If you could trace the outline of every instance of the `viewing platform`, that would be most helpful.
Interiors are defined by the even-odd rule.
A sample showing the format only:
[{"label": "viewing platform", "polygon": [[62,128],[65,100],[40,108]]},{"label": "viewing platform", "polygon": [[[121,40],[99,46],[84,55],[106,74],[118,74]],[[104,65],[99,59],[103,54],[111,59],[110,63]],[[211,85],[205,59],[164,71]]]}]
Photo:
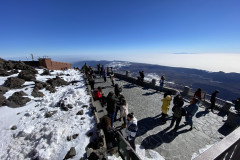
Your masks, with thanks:
[{"label": "viewing platform", "polygon": [[[209,152],[209,147],[217,145],[221,141],[238,127],[239,122],[232,122],[228,117],[233,113],[234,120],[239,119],[238,115],[231,112],[231,104],[226,102],[225,104],[218,104],[214,113],[204,110],[209,105],[207,97],[201,104],[196,114],[193,119],[193,130],[189,131],[190,126],[186,126],[182,123],[185,122],[185,117],[182,118],[178,131],[174,133],[173,128],[169,128],[172,117],[172,109],[173,105],[172,100],[168,114],[167,123],[165,124],[161,123],[161,110],[163,95],[164,93],[156,90],[158,86],[150,83],[139,85],[136,83],[137,79],[126,75],[115,73],[116,81],[123,89],[122,93],[124,96],[129,106],[129,112],[134,112],[134,116],[138,119],[138,131],[136,140],[136,144],[146,149],[146,155],[149,155],[148,150],[153,150],[157,152],[167,160],[187,160],[195,158],[200,155],[199,151],[205,148],[207,148]],[[103,78],[97,78],[95,80],[95,88],[102,87],[105,96],[115,88],[111,86],[112,85],[108,77],[106,82],[104,82]],[[182,90],[182,95],[184,96],[185,100],[184,106],[190,105],[188,99],[190,99],[191,89],[187,87]],[[106,107],[96,107],[98,119],[107,114]],[[118,128],[123,122],[116,121],[113,125]],[[216,153],[215,156],[228,151],[227,147],[220,153]],[[174,93],[174,88],[165,88],[165,90],[170,90]],[[125,137],[125,131],[123,128],[122,132]],[[212,156],[205,159],[214,159]],[[119,118],[120,114],[119,112],[117,118]],[[200,156],[204,157],[204,153]],[[231,153],[233,153],[233,149]]]}]

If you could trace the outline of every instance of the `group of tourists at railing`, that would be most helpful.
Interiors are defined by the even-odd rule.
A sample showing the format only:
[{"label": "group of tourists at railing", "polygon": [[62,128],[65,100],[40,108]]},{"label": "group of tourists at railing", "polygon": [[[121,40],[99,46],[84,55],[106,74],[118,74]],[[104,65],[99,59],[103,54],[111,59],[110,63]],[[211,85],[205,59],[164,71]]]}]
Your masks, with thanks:
[{"label": "group of tourists at railing", "polygon": [[[95,78],[97,77],[94,72],[92,67],[89,67],[85,64],[82,69],[84,69],[86,75],[92,90],[94,94],[95,99],[101,102],[102,106],[106,105],[107,115],[101,118],[101,123],[105,134],[108,147],[114,146],[116,143],[113,139],[115,131],[113,124],[117,119],[118,112],[120,111],[120,116],[119,120],[121,121],[123,118],[123,124],[121,125],[121,129],[126,128],[126,138],[133,149],[135,149],[135,140],[138,127],[137,126],[137,120],[132,113],[128,113],[128,104],[122,92],[122,87],[115,83],[114,73],[108,73],[111,82],[114,87],[113,91],[110,91],[106,97],[105,97],[100,86],[96,89],[94,88]],[[198,88],[188,106],[184,106],[184,100],[178,90],[176,94],[173,98],[171,92],[167,91],[165,92],[162,100],[161,115],[161,119],[162,123],[166,123],[166,117],[168,116],[168,112],[170,107],[170,103],[173,99],[173,106],[172,111],[173,113],[171,123],[169,127],[171,128],[175,125],[173,131],[177,131],[180,123],[183,116],[185,116],[185,120],[184,124],[190,126],[189,131],[193,129],[193,118],[199,108],[199,105],[202,99],[202,92],[201,88]],[[211,109],[212,113],[215,107],[216,97],[219,92],[217,89],[216,91],[212,93],[210,101],[211,103],[210,107],[206,108],[206,111]],[[99,78],[103,77],[105,83],[106,82],[107,74],[105,70],[103,65],[98,64],[97,66],[98,70]],[[160,84],[160,91],[163,91],[165,77],[161,75]],[[234,101],[236,110],[240,110],[240,97]],[[138,80],[144,83],[144,71],[140,71],[139,74],[140,76]]]}]

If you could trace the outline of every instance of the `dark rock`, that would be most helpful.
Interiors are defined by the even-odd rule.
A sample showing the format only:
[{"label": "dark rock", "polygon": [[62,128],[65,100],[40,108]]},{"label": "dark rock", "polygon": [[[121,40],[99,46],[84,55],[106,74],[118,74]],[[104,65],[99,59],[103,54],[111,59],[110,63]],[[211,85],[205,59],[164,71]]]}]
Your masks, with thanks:
[{"label": "dark rock", "polygon": [[0,96],[0,107],[4,105],[6,100],[5,95],[4,97],[1,93]]},{"label": "dark rock", "polygon": [[72,136],[74,140],[75,139],[79,136],[79,135],[80,134],[75,134]]},{"label": "dark rock", "polygon": [[33,97],[43,97],[45,95],[41,92],[36,88],[34,88],[31,94]]},{"label": "dark rock", "polygon": [[73,108],[72,104],[67,104],[67,108],[72,109]]},{"label": "dark rock", "polygon": [[41,83],[36,83],[35,81],[35,85],[34,88],[36,88],[40,90],[44,88],[44,85]]},{"label": "dark rock", "polygon": [[66,111],[68,111],[68,108],[66,106],[62,106],[61,109],[61,110]]},{"label": "dark rock", "polygon": [[5,61],[4,68],[4,69],[8,70],[12,70],[14,66],[14,64],[10,61]]},{"label": "dark rock", "polygon": [[0,94],[5,94],[9,89],[7,87],[1,86],[0,87]]},{"label": "dark rock", "polygon": [[92,152],[88,158],[88,160],[98,160],[99,158],[99,156],[94,152]]},{"label": "dark rock", "polygon": [[83,115],[83,110],[81,110],[75,115]]},{"label": "dark rock", "polygon": [[41,66],[37,67],[40,69],[47,69],[45,67]]},{"label": "dark rock", "polygon": [[56,78],[51,79],[47,80],[47,83],[51,85],[52,86],[57,87],[55,86],[60,86],[69,85],[69,83],[63,79],[61,79],[61,78],[57,76]]},{"label": "dark rock", "polygon": [[11,72],[7,72],[6,70],[0,70],[0,76],[10,76],[11,74]]},{"label": "dark rock", "polygon": [[46,85],[46,90],[50,91],[50,93],[55,93],[56,91],[55,87],[50,85],[48,85],[47,87]]},{"label": "dark rock", "polygon": [[45,114],[45,118],[48,118],[57,113],[57,110],[53,110],[55,111],[50,111],[46,113]]},{"label": "dark rock", "polygon": [[65,75],[68,76],[70,76],[70,74]]},{"label": "dark rock", "polygon": [[15,74],[19,73],[18,70],[11,70],[10,72],[11,74]]},{"label": "dark rock", "polygon": [[67,140],[70,141],[71,141],[71,136],[67,136]]},{"label": "dark rock", "polygon": [[17,128],[17,126],[15,125],[11,127],[11,130],[16,130]]},{"label": "dark rock", "polygon": [[86,117],[81,117],[81,120],[84,120],[85,118]]},{"label": "dark rock", "polygon": [[70,151],[68,151],[68,152],[64,159],[68,159],[74,157],[76,155],[76,151],[74,147],[71,147]]},{"label": "dark rock", "polygon": [[22,86],[25,82],[25,80],[14,77],[10,77],[5,81],[4,85],[9,88],[14,89],[21,88]]},{"label": "dark rock", "polygon": [[27,97],[22,97],[28,95],[22,91],[18,92],[16,92],[6,100],[6,105],[9,107],[15,108],[25,106],[27,102],[31,101],[31,99]]},{"label": "dark rock", "polygon": [[83,105],[82,108],[88,108],[88,105]]},{"label": "dark rock", "polygon": [[25,88],[26,92],[28,89],[29,88]]},{"label": "dark rock", "polygon": [[61,101],[57,102],[56,107],[65,107],[65,102],[63,100],[59,100]]},{"label": "dark rock", "polygon": [[40,75],[51,75],[49,71],[50,70],[44,70],[44,72]]},{"label": "dark rock", "polygon": [[36,74],[34,70],[23,70],[19,73],[18,78],[24,79],[26,81],[32,81],[36,80],[36,75],[34,74]]},{"label": "dark rock", "polygon": [[90,132],[86,135],[89,137],[93,136],[93,132]]}]

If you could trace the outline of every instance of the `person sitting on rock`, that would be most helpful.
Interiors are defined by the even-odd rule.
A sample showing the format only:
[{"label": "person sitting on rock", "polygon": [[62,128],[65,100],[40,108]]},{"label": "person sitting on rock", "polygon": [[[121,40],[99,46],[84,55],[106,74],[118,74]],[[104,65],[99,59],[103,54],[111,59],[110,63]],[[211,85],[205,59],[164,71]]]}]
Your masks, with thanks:
[{"label": "person sitting on rock", "polygon": [[183,100],[179,100],[177,104],[173,106],[175,107],[172,108],[173,113],[172,122],[171,120],[170,128],[173,127],[173,126],[176,120],[176,124],[174,130],[175,131],[177,131],[183,115],[184,117],[186,114],[186,112],[184,108],[181,107],[184,105],[184,101]]}]

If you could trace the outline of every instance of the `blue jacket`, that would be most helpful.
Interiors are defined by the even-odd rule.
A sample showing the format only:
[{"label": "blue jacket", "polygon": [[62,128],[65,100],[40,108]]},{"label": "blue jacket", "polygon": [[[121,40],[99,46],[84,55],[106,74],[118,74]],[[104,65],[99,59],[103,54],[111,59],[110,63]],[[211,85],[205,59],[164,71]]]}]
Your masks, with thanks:
[{"label": "blue jacket", "polygon": [[194,103],[190,105],[186,108],[187,114],[191,114],[193,117],[195,115],[198,109],[198,103]]}]

